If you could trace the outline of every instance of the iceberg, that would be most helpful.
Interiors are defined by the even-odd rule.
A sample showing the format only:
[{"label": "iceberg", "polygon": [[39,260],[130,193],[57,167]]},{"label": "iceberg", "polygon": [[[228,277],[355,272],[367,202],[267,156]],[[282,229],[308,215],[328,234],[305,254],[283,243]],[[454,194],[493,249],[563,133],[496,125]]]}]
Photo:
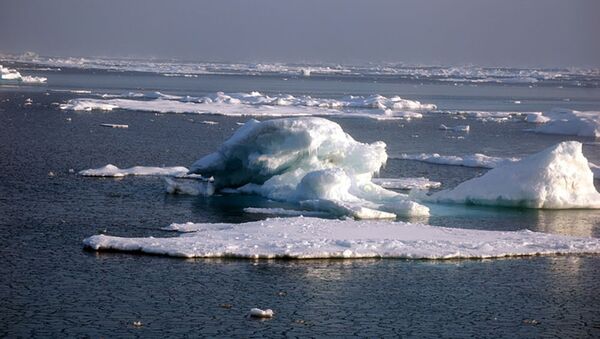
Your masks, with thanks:
[{"label": "iceberg", "polygon": [[561,254],[600,254],[600,239],[575,237],[533,232],[527,230],[506,232],[450,228],[403,222],[338,220],[298,217],[278,218],[240,224],[225,224],[195,223],[173,224],[162,229],[182,233],[177,237],[156,238],[152,237],[132,238],[103,235],[95,235],[83,240],[84,247],[97,251],[112,250],[189,258],[203,258],[226,257],[257,259],[285,258],[290,259],[341,258],[401,258],[424,259],[489,258]]},{"label": "iceberg", "polygon": [[583,155],[581,142],[569,141],[560,143],[516,162],[508,163],[493,169],[482,176],[463,182],[455,188],[438,192],[430,196],[433,201],[445,203],[461,203],[483,205],[533,208],[549,209],[600,208],[600,194],[596,190],[593,182],[594,176],[587,160]]},{"label": "iceberg", "polygon": [[260,195],[275,200],[294,203],[306,209],[330,212],[337,216],[349,216],[359,219],[384,218],[394,218],[398,215],[412,216],[428,214],[428,208],[409,199],[407,195],[387,190],[372,182],[372,177],[387,161],[386,144],[380,141],[369,144],[357,142],[336,123],[322,118],[304,117],[278,119],[263,121],[250,120],[236,131],[217,151],[198,160],[190,168],[190,173],[214,178],[214,190],[233,189],[243,193]]}]

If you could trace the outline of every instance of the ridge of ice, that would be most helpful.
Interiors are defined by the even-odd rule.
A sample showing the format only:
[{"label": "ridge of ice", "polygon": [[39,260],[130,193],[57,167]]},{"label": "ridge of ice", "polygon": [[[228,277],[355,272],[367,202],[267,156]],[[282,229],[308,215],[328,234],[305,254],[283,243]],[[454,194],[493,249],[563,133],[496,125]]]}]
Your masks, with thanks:
[{"label": "ridge of ice", "polygon": [[234,188],[243,193],[256,194],[275,200],[294,203],[309,209],[329,212],[337,216],[350,216],[361,219],[368,218],[393,218],[397,215],[428,215],[428,208],[409,199],[407,195],[387,190],[370,181],[388,159],[383,141],[370,144],[357,142],[336,123],[322,118],[305,117],[267,120],[262,122],[251,120],[237,130],[217,151],[198,160],[190,167],[190,173],[200,174],[205,177],[214,177],[215,190]]},{"label": "ridge of ice", "polygon": [[551,255],[556,254],[600,254],[600,238],[582,238],[526,231],[513,231],[509,232],[451,228],[401,222],[373,221],[334,220],[298,217],[287,218],[277,218],[239,224],[220,224],[200,223],[172,224],[164,229],[183,232],[179,237],[154,238],[131,238],[102,235],[95,235],[83,240],[84,246],[97,251],[108,250],[145,253],[187,258],[197,257],[202,258],[228,257],[259,259],[264,258],[289,258],[300,259],[323,258],[400,258],[423,259],[490,258],[513,256]]},{"label": "ridge of ice", "polygon": [[452,189],[438,192],[431,196],[432,200],[445,203],[464,203],[482,205],[553,209],[589,208],[595,209],[600,207],[600,194],[596,190],[593,183],[594,177],[587,160],[582,154],[582,143],[574,141],[566,141],[553,146],[515,162],[506,164],[491,170],[482,176],[464,182]]}]

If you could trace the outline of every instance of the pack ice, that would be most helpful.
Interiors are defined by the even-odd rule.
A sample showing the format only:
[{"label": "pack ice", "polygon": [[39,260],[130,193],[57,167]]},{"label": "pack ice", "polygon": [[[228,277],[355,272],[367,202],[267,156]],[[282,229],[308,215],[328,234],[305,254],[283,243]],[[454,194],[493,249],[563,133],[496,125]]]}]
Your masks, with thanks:
[{"label": "pack ice", "polygon": [[261,121],[251,120],[241,127],[217,151],[198,160],[190,167],[190,173],[200,174],[204,177],[214,177],[214,186],[216,190],[233,188],[240,192],[260,195],[275,200],[295,203],[304,209],[325,211],[337,216],[349,216],[359,219],[394,218],[398,215],[428,215],[428,208],[412,200],[406,195],[384,189],[372,182],[372,177],[387,161],[386,144],[380,141],[370,144],[357,142],[336,123],[322,118],[304,117]]},{"label": "pack ice", "polygon": [[600,194],[596,190],[593,183],[594,177],[587,160],[582,153],[582,143],[574,141],[566,141],[558,144],[518,161],[502,165],[491,170],[482,176],[467,181],[452,189],[439,192],[432,195],[432,200],[445,203],[463,203],[472,204],[549,209],[600,208]]},{"label": "pack ice", "polygon": [[0,80],[11,80],[20,81],[26,83],[39,84],[47,82],[47,78],[43,77],[25,76],[21,75],[21,73],[14,69],[4,67],[0,64]]}]

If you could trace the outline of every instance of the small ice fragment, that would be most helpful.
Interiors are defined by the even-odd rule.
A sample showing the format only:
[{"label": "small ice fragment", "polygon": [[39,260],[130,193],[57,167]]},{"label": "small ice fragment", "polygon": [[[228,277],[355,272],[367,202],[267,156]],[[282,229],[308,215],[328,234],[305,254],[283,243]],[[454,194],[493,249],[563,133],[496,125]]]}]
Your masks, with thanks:
[{"label": "small ice fragment", "polygon": [[144,324],[140,321],[134,321],[133,324],[134,327],[142,327],[143,325]]},{"label": "small ice fragment", "polygon": [[515,104],[521,104],[521,101],[520,100],[516,100],[512,102]]},{"label": "small ice fragment", "polygon": [[444,130],[460,132],[469,132],[470,130],[470,126],[468,125],[460,125],[452,127],[449,127],[443,124],[441,124],[439,128],[440,130]]},{"label": "small ice fragment", "polygon": [[270,309],[262,310],[258,308],[252,308],[250,311],[249,315],[252,317],[261,318],[272,318],[274,314],[274,312]]},{"label": "small ice fragment", "polygon": [[124,128],[122,129],[128,128],[128,125],[124,124],[115,124],[103,123],[99,125],[103,127],[116,128]]},{"label": "small ice fragment", "polygon": [[200,122],[201,124],[214,125],[219,124],[219,123],[215,121],[205,120]]}]

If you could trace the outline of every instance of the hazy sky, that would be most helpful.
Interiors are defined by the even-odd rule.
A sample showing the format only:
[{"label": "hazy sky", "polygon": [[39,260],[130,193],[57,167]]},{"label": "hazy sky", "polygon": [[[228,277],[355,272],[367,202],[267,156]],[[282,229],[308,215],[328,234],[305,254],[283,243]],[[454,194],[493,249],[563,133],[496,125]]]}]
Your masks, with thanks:
[{"label": "hazy sky", "polygon": [[179,0],[0,0],[0,52],[32,51],[46,55],[159,57],[199,60],[228,61],[336,62],[345,63],[388,61],[392,62],[529,66],[600,66],[600,0],[363,0],[217,0],[211,1]]}]

